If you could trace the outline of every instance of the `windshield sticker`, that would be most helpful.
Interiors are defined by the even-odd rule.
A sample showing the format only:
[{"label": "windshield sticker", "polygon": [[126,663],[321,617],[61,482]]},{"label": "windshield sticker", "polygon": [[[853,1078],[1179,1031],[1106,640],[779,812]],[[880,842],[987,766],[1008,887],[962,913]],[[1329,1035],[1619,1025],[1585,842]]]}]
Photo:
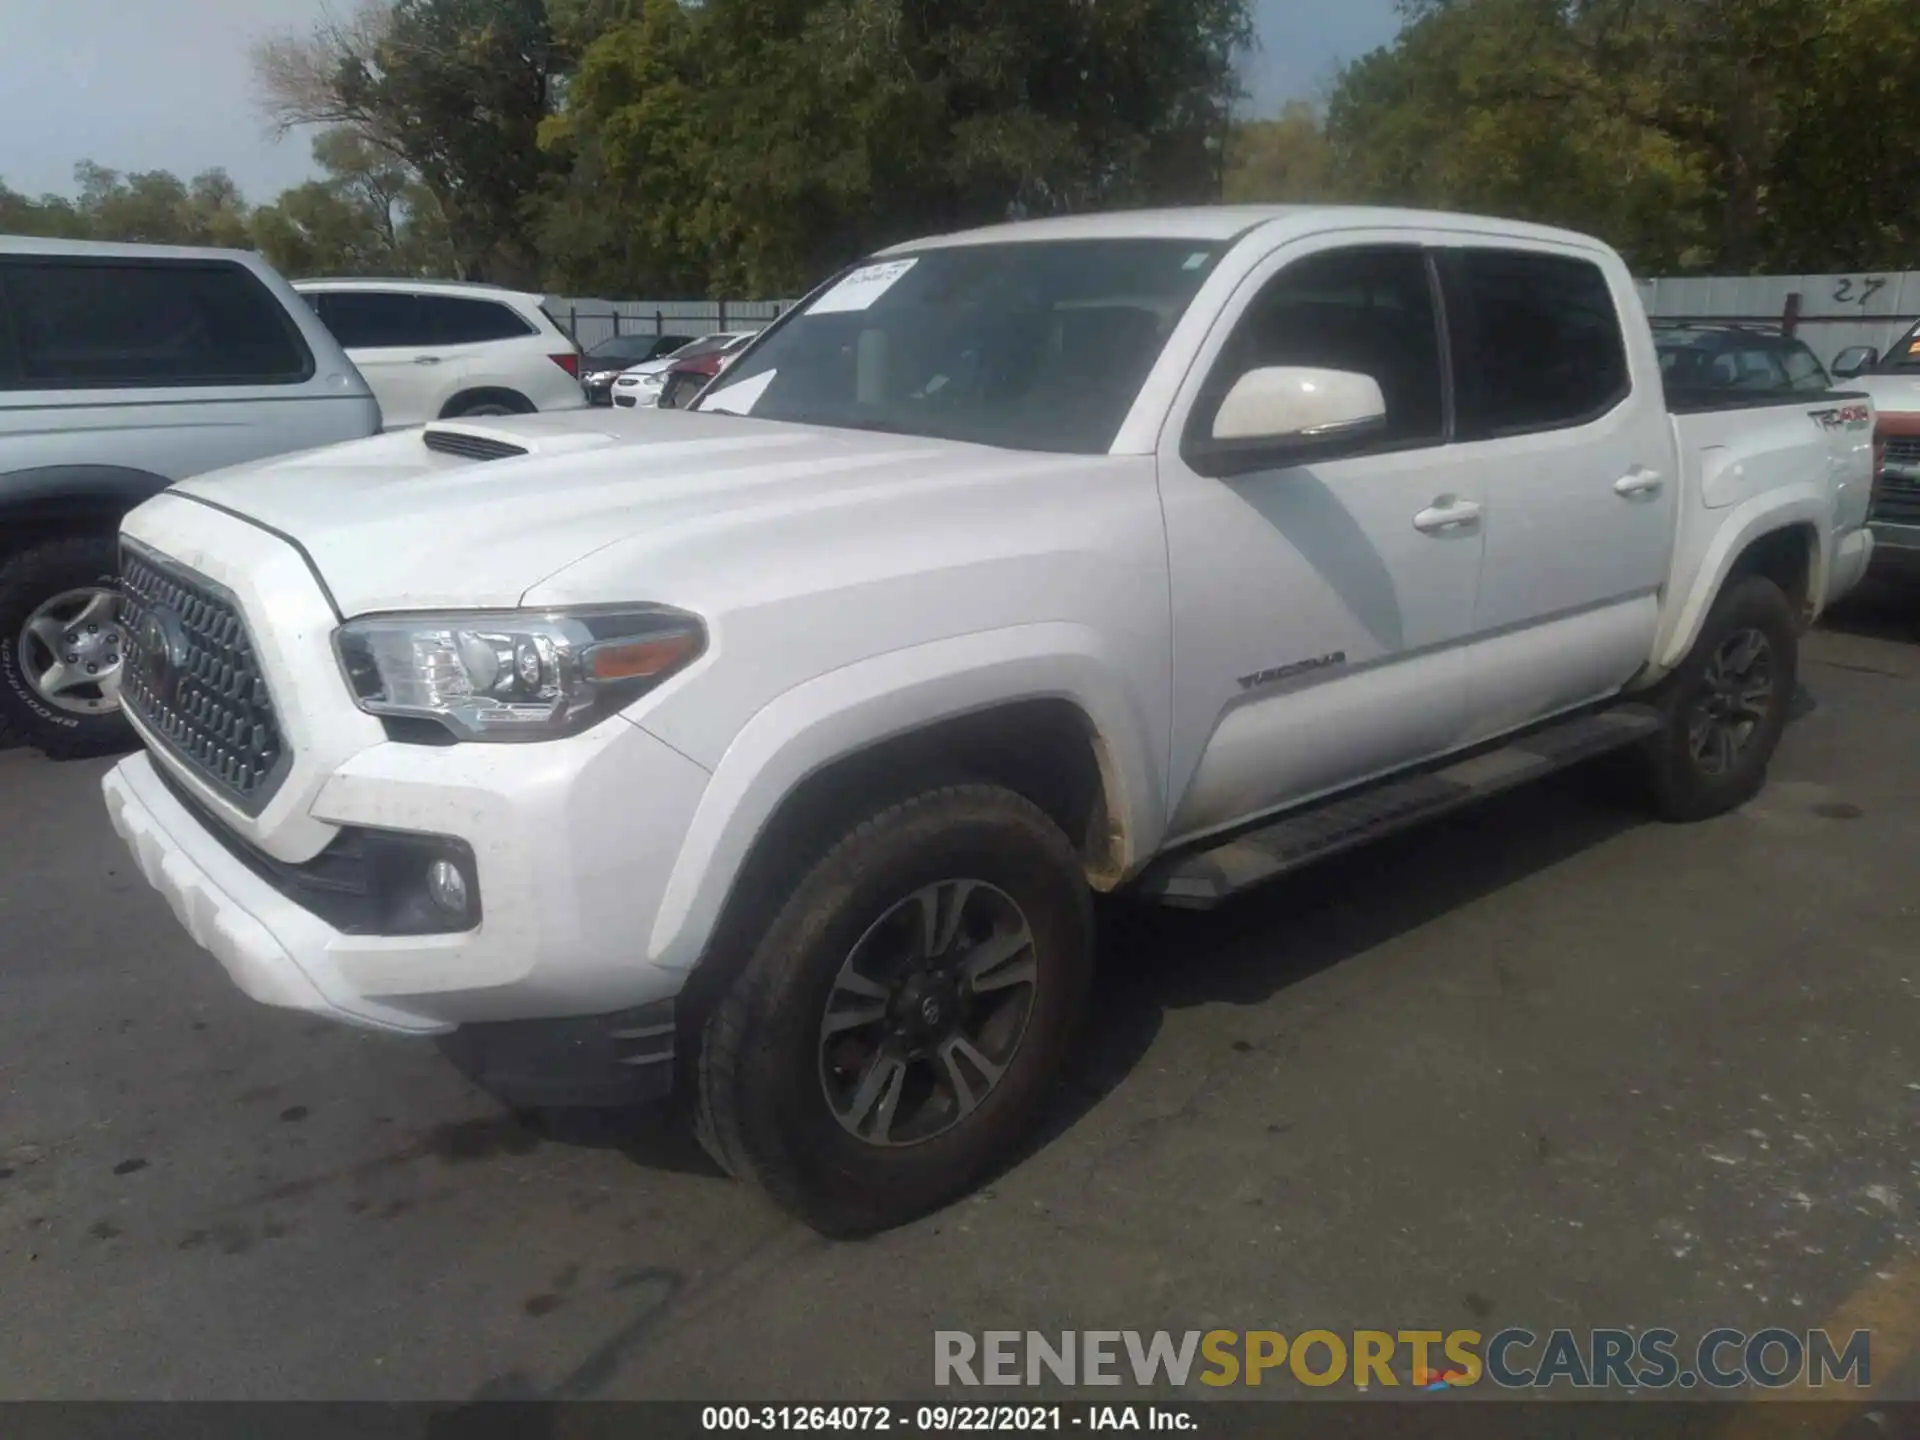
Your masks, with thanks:
[{"label": "windshield sticker", "polygon": [[1187,271],[1193,271],[1202,268],[1210,258],[1210,252],[1203,251],[1190,254],[1182,268]]},{"label": "windshield sticker", "polygon": [[807,313],[811,315],[863,311],[869,308],[917,264],[917,259],[905,259],[864,266],[851,272],[811,305]]},{"label": "windshield sticker", "polygon": [[777,375],[777,368],[769,370],[710,394],[698,407],[702,412],[751,415],[753,408]]}]

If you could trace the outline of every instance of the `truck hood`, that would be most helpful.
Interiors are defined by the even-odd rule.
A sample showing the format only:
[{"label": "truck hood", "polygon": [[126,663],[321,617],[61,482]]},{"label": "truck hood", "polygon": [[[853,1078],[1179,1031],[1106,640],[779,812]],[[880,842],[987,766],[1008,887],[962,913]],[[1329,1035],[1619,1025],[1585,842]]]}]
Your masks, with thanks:
[{"label": "truck hood", "polygon": [[1863,392],[1873,400],[1876,410],[1884,415],[1920,416],[1920,373],[1907,374],[1880,374],[1862,375],[1835,385],[1838,389]]},{"label": "truck hood", "polygon": [[508,607],[548,601],[529,592],[590,554],[639,539],[638,550],[657,554],[684,538],[705,565],[778,563],[782,539],[796,523],[834,512],[832,533],[858,545],[863,515],[884,502],[890,514],[927,514],[913,502],[941,497],[979,518],[981,491],[1033,480],[1037,473],[1102,464],[1105,457],[1041,455],[941,440],[787,424],[716,414],[645,410],[613,413],[582,411],[435,424],[196,477],[173,488],[286,536],[304,550],[345,616],[405,610]]}]

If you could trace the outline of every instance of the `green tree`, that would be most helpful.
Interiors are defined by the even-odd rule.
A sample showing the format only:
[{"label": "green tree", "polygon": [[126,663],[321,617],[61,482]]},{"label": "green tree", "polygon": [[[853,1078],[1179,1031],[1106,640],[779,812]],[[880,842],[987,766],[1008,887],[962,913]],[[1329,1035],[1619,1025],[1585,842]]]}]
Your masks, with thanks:
[{"label": "green tree", "polygon": [[417,175],[443,215],[461,275],[531,285],[539,281],[539,259],[532,238],[543,193],[555,171],[536,139],[540,123],[552,112],[568,57],[550,25],[545,0],[396,0],[393,4],[370,3],[349,21],[326,20],[305,37],[275,39],[259,48],[255,58],[268,113],[282,131],[308,124],[349,130]]},{"label": "green tree", "polygon": [[[1478,211],[1581,228],[1608,237],[1642,265],[1670,269],[1702,254],[1704,163],[1699,154],[1642,118],[1661,102],[1655,76],[1614,59],[1626,39],[1597,6],[1549,0],[1412,0],[1405,29],[1394,44],[1364,57],[1343,71],[1329,105],[1328,128],[1336,170],[1358,199]],[[1645,10],[1622,1],[1613,10],[1636,20]]]},{"label": "green tree", "polygon": [[1407,22],[1397,41],[1345,70],[1329,108],[1329,130],[1339,172],[1367,197],[1477,209],[1575,226],[1608,237],[1645,270],[1774,270],[1913,263],[1920,174],[1920,110],[1910,80],[1920,51],[1908,0],[1470,0],[1402,0]]},{"label": "green tree", "polygon": [[1783,132],[1768,175],[1767,210],[1762,223],[1763,253],[1774,267],[1787,273],[1920,267],[1920,86],[1920,33],[1910,0],[1847,0],[1823,10],[1821,28],[1801,56],[1806,79],[1783,104]]},{"label": "green tree", "polygon": [[326,176],[285,191],[276,201],[253,212],[251,226],[252,240],[278,269],[289,275],[400,275],[441,276],[453,274],[454,259],[437,203],[405,166],[352,130],[323,131],[313,142],[313,155]]},{"label": "green tree", "polygon": [[1288,103],[1277,118],[1234,123],[1227,137],[1223,199],[1235,203],[1325,202],[1341,198],[1341,188],[1336,179],[1331,145],[1311,103],[1297,101]]},{"label": "green tree", "polygon": [[543,141],[579,184],[564,186],[553,214],[582,218],[589,194],[611,211],[606,226],[632,237],[623,264],[632,272],[730,290],[789,291],[883,242],[956,226],[1102,205],[1218,198],[1225,117],[1235,94],[1232,55],[1249,37],[1247,0],[729,0],[648,0],[623,6],[609,0],[593,11],[607,27],[583,47],[559,114],[542,129]]},{"label": "green tree", "polygon": [[33,236],[76,239],[89,238],[91,232],[86,218],[70,198],[48,194],[35,199],[15,191],[0,182],[0,233]]}]

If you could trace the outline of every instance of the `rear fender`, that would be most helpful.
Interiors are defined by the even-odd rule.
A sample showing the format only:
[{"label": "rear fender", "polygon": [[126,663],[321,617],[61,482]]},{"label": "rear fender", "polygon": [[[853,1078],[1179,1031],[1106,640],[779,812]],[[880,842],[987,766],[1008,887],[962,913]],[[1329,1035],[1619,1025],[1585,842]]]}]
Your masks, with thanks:
[{"label": "rear fender", "polygon": [[1643,679],[1654,679],[1679,665],[1699,636],[1713,604],[1744,555],[1755,543],[1778,531],[1799,528],[1808,530],[1809,597],[1825,595],[1833,502],[1830,492],[1814,484],[1797,484],[1768,491],[1728,510],[1710,512],[1714,530],[1690,577],[1676,574],[1667,609],[1667,616],[1656,639],[1650,672]]}]

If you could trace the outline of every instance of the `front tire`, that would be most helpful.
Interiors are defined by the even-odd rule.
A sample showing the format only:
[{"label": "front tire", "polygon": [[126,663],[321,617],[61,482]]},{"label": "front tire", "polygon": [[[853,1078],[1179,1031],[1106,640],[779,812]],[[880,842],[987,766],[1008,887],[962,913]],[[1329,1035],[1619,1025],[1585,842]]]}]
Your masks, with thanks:
[{"label": "front tire", "polygon": [[119,709],[118,684],[126,637],[119,629],[115,537],[96,533],[51,539],[18,552],[0,568],[0,734],[36,747],[52,759],[73,759],[134,749],[138,741]]},{"label": "front tire", "polygon": [[828,1236],[864,1235],[918,1217],[960,1196],[1012,1156],[1033,1125],[1071,1047],[1090,987],[1093,959],[1092,907],[1077,855],[1057,826],[1032,803],[998,786],[971,784],[930,791],[872,815],[843,832],[788,896],[703,1025],[697,1068],[697,1126],[702,1142],[724,1169],[762,1184],[778,1203]]},{"label": "front tire", "polygon": [[1768,766],[1783,733],[1797,682],[1797,633],[1790,604],[1779,587],[1763,576],[1749,575],[1733,580],[1717,599],[1692,650],[1661,688],[1657,700],[1666,717],[1666,727],[1649,741],[1642,755],[1654,807],[1663,820],[1693,822],[1726,813],[1751,799],[1764,785]]}]

